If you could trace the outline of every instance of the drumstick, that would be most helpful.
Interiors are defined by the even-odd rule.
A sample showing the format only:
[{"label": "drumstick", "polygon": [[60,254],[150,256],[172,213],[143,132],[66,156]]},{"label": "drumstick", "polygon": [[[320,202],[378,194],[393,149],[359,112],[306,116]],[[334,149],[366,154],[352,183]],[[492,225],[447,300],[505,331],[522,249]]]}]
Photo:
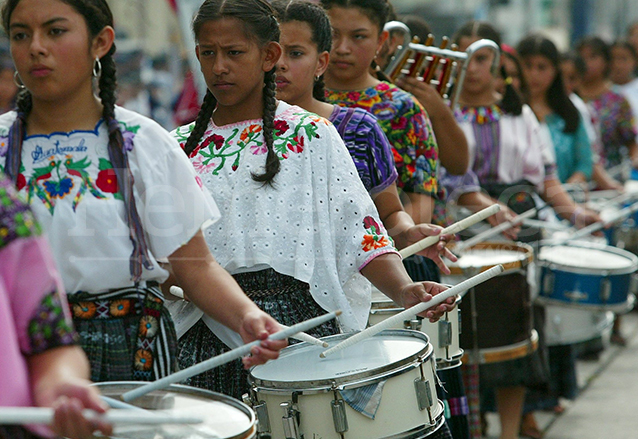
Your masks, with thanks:
[{"label": "drumstick", "polygon": [[124,409],[142,411],[147,411],[141,408],[124,402],[114,398],[108,397],[100,394],[100,398],[109,405],[109,407],[117,409]]},{"label": "drumstick", "polygon": [[471,226],[500,211],[501,207],[497,204],[494,204],[486,208],[445,228],[437,235],[427,237],[403,249],[398,253],[404,258],[413,255],[428,247],[437,243],[442,235],[449,234],[455,234]]},{"label": "drumstick", "polygon": [[[92,410],[83,410],[82,415],[89,420],[102,420],[111,424],[127,424],[131,425],[142,424],[195,424],[202,423],[204,419],[194,416],[181,416],[175,415],[165,412],[150,412],[142,410],[115,410],[104,413],[98,413]],[[53,408],[45,407],[0,407],[0,425],[49,424],[53,422],[54,414]]]},{"label": "drumstick", "polygon": [[523,224],[530,227],[543,228],[552,230],[557,231],[565,231],[571,227],[559,222],[553,222],[537,220],[529,219],[524,219]]},{"label": "drumstick", "polygon": [[500,224],[477,235],[465,241],[460,242],[455,248],[456,252],[461,252],[467,248],[471,247],[476,244],[497,235],[506,230],[520,223],[524,220],[530,218],[536,214],[537,208],[533,208],[517,216],[511,220]]},{"label": "drumstick", "polygon": [[561,239],[555,240],[551,245],[560,245],[569,240],[578,239],[584,237],[605,227],[625,219],[630,215],[638,210],[638,202],[619,211],[617,215],[615,215],[608,220],[594,223],[581,229],[569,236]]},{"label": "drumstick", "polygon": [[402,323],[403,321],[412,319],[415,315],[441,303],[451,297],[456,296],[459,292],[471,289],[471,288],[496,276],[504,271],[504,267],[499,264],[448,289],[436,295],[430,300],[426,302],[422,302],[391,317],[368,328],[346,339],[340,343],[321,353],[319,357],[324,358],[333,353],[341,350],[375,335],[385,329],[388,329]]},{"label": "drumstick", "polygon": [[[311,336],[311,335],[301,332],[291,337],[297,340],[310,343],[311,344],[324,347],[329,347],[328,343]],[[169,289],[171,294],[182,299],[185,299],[184,291],[180,286],[172,285]],[[282,324],[279,325],[284,329],[286,329],[289,327]]]},{"label": "drumstick", "polygon": [[[134,400],[152,391],[162,389],[172,384],[176,384],[193,376],[215,368],[249,354],[252,348],[261,344],[262,340],[258,340],[246,344],[223,354],[214,357],[177,372],[122,394],[122,399],[127,402]],[[311,329],[335,318],[342,313],[338,310],[294,325],[288,328],[270,335],[267,340],[283,340],[295,334]]]}]

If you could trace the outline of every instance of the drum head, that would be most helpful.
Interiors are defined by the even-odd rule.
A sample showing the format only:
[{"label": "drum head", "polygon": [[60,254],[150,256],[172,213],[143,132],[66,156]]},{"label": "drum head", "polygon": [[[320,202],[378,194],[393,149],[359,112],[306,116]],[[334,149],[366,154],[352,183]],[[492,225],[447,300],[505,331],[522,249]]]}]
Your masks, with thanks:
[{"label": "drum head", "polygon": [[[432,356],[432,349],[427,334],[409,330],[386,330],[376,335],[330,355],[325,358],[320,358],[320,354],[325,348],[305,343],[301,343],[282,350],[279,359],[253,368],[250,374],[250,379],[258,388],[287,389],[331,389],[334,383],[349,388],[354,388],[384,379],[409,367],[417,367],[416,359]],[[321,338],[333,346],[348,338],[347,333]]]},{"label": "drum head", "polygon": [[[184,425],[127,425],[117,426],[112,437],[132,439],[206,438],[239,439],[246,439],[254,436],[255,424],[255,416],[251,409],[243,403],[224,395],[209,391],[181,385],[171,385],[167,389],[154,391],[143,396],[130,403],[143,409],[168,411],[173,415],[179,415],[200,417],[205,420],[202,424]],[[105,382],[95,384],[103,395],[120,400],[120,396],[124,393],[145,384],[137,382]]]},{"label": "drum head", "polygon": [[[499,264],[503,265],[505,270],[517,269],[528,265],[533,259],[533,251],[532,247],[526,244],[518,242],[483,242],[475,245],[461,253],[457,262],[447,264],[451,271],[451,275],[459,275],[464,274],[467,270],[480,272],[484,271]],[[451,245],[450,250],[454,251],[454,247]]]},{"label": "drum head", "polygon": [[628,252],[614,247],[601,245],[589,244],[580,242],[567,245],[549,245],[541,247],[538,258],[540,264],[546,266],[555,267],[564,271],[576,273],[588,274],[592,274],[604,272],[606,275],[613,274],[629,274],[634,272],[638,267],[638,258],[634,255]]}]

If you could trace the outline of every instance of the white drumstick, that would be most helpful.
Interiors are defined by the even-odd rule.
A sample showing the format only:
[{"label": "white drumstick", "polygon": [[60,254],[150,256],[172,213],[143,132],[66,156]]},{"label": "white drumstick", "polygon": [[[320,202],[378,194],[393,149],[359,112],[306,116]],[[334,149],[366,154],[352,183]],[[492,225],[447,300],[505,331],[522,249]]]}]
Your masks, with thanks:
[{"label": "white drumstick", "polygon": [[354,344],[369,338],[386,329],[392,328],[402,324],[406,320],[410,320],[416,315],[426,310],[443,302],[449,298],[455,296],[461,292],[469,289],[496,276],[504,271],[504,267],[499,264],[448,289],[436,295],[429,301],[420,303],[395,315],[372,326],[346,339],[340,343],[321,353],[319,357],[324,358],[333,353],[344,349]]},{"label": "white drumstick", "polygon": [[[297,340],[309,343],[315,345],[328,348],[329,344],[310,335],[302,332],[290,337]],[[186,298],[185,297],[183,289],[178,286],[174,285],[169,288],[171,294],[182,299]],[[284,329],[286,329],[289,327],[282,324],[279,325]]]},{"label": "white drumstick", "polygon": [[545,221],[530,219],[523,220],[523,224],[530,227],[542,228],[557,231],[565,231],[571,227],[560,222],[553,222]]},{"label": "white drumstick", "polygon": [[[192,366],[122,394],[122,399],[127,402],[134,400],[152,391],[162,389],[172,384],[176,384],[193,376],[210,370],[234,360],[238,359],[250,353],[252,347],[259,346],[262,341],[257,340]],[[335,311],[297,324],[269,336],[267,340],[280,340],[285,339],[295,334],[311,329],[335,318],[341,314],[341,311]]]},{"label": "white drumstick", "polygon": [[443,229],[438,235],[426,237],[426,238],[400,250],[400,255],[405,258],[415,254],[430,246],[439,242],[441,236],[447,234],[455,234],[473,225],[498,212],[501,208],[499,204],[495,204],[474,214]]},{"label": "white drumstick", "polygon": [[569,236],[552,242],[553,245],[560,245],[569,240],[573,240],[581,238],[591,234],[609,225],[611,225],[617,222],[625,219],[633,213],[638,211],[638,202],[621,210],[615,215],[607,220],[591,224],[577,231]]},{"label": "white drumstick", "polygon": [[[92,410],[83,410],[83,416],[89,420],[102,420],[111,424],[195,424],[202,423],[204,419],[193,416],[181,416],[175,415],[165,412],[152,412],[136,410],[114,410],[103,413],[98,413]],[[48,424],[52,423],[54,416],[54,409],[46,407],[0,407],[0,425]]]},{"label": "white drumstick", "polygon": [[511,220],[500,224],[477,235],[465,241],[460,242],[455,248],[455,251],[460,252],[476,244],[484,241],[520,223],[524,220],[533,217],[537,211],[536,207],[529,210],[517,216]]}]

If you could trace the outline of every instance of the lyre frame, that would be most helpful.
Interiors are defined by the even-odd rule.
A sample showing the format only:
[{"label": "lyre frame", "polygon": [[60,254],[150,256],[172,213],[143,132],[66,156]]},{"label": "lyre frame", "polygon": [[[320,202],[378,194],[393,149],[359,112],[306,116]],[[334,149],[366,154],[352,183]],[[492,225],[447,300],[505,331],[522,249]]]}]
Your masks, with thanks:
[{"label": "lyre frame", "polygon": [[442,49],[432,46],[427,46],[411,42],[411,33],[408,27],[404,23],[397,21],[390,21],[384,26],[384,30],[391,32],[397,30],[403,32],[403,43],[397,50],[385,70],[385,74],[389,75],[398,67],[407,51],[418,52],[436,56],[443,58],[461,62],[451,96],[449,100],[449,106],[453,109],[457,105],[470,60],[478,50],[485,48],[491,49],[494,53],[494,57],[492,65],[492,72],[496,71],[500,62],[500,48],[494,41],[486,39],[481,39],[471,44],[465,52],[461,52],[448,49]]}]

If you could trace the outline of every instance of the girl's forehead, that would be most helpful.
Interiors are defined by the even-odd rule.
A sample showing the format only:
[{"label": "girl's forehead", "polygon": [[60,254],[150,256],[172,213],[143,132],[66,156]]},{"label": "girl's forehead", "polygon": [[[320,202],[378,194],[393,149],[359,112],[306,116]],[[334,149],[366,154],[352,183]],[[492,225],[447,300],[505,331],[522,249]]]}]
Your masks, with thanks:
[{"label": "girl's forehead", "polygon": [[249,36],[245,23],[237,18],[231,17],[222,17],[215,20],[209,20],[202,23],[197,34],[197,39],[200,44],[205,42],[210,43],[214,42],[217,43],[224,42],[224,44],[234,41],[237,44],[249,44],[257,38]]}]

